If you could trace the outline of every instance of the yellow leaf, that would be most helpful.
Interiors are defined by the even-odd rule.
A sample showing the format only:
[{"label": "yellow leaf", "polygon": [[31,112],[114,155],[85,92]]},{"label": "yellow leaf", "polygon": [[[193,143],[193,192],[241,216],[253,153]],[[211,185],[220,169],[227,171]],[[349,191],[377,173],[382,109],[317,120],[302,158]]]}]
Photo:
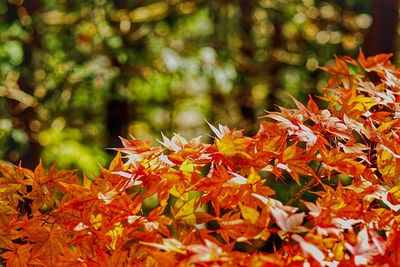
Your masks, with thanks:
[{"label": "yellow leaf", "polygon": [[240,208],[242,216],[244,219],[249,221],[253,224],[255,224],[256,223],[258,219],[260,214],[259,213],[255,208],[250,207],[241,205]]},{"label": "yellow leaf", "polygon": [[380,126],[377,128],[376,132],[381,133],[386,132],[384,131],[389,130],[393,127],[391,126],[399,121],[396,120],[391,120],[393,121],[386,122],[382,122]]},{"label": "yellow leaf", "polygon": [[224,135],[221,140],[216,140],[216,145],[218,149],[218,150],[222,155],[230,157],[237,156],[241,156],[248,159],[251,159],[250,155],[244,151],[247,151],[250,144],[253,142],[251,138],[245,137],[234,137],[231,135]]},{"label": "yellow leaf", "polygon": [[84,188],[88,189],[89,191],[91,188],[92,181],[85,175],[84,174],[83,180],[83,184]]},{"label": "yellow leaf", "polygon": [[158,168],[158,164],[157,163],[159,159],[156,157],[149,159],[144,159],[142,162],[142,166],[152,171]]},{"label": "yellow leaf", "polygon": [[196,169],[196,165],[192,163],[188,160],[187,159],[183,161],[180,167],[180,169],[185,176],[190,176]]},{"label": "yellow leaf", "polygon": [[394,205],[396,205],[400,204],[400,185],[397,185],[390,189],[388,196],[388,201]]},{"label": "yellow leaf", "polygon": [[279,153],[280,149],[280,148],[282,145],[282,136],[277,136],[268,140],[267,142],[263,142],[262,147],[262,151],[274,153]]},{"label": "yellow leaf", "polygon": [[397,185],[390,189],[389,193],[399,202],[400,202],[400,185]]},{"label": "yellow leaf", "polygon": [[177,200],[173,209],[173,213],[176,219],[180,219],[188,223],[189,224],[196,224],[195,208],[196,198],[186,201],[179,199]]},{"label": "yellow leaf", "polygon": [[268,231],[269,230],[263,229],[258,235],[253,238],[256,239],[260,239],[264,241],[266,241],[270,236],[270,232]]},{"label": "yellow leaf", "polygon": [[341,171],[346,174],[348,174],[361,175],[364,171],[366,168],[364,165],[358,162],[351,159],[344,159],[344,160],[338,163],[339,169]]},{"label": "yellow leaf", "polygon": [[114,170],[118,168],[116,167],[121,167],[123,165],[121,159],[121,154],[118,150],[117,154],[111,162],[109,168],[110,171],[114,171]]},{"label": "yellow leaf", "polygon": [[124,228],[123,227],[121,223],[122,222],[118,222],[114,224],[114,229],[111,230],[106,234],[112,238],[112,240],[110,244],[111,249],[115,250],[116,246],[116,244],[118,237],[122,237]]},{"label": "yellow leaf", "polygon": [[247,179],[247,183],[252,184],[253,184],[261,180],[261,178],[257,171],[252,167],[251,166],[250,173]]},{"label": "yellow leaf", "polygon": [[89,219],[90,223],[92,224],[94,229],[97,230],[101,227],[102,221],[102,214],[100,214],[96,215],[96,216],[92,214]]},{"label": "yellow leaf", "polygon": [[391,186],[396,185],[398,185],[400,181],[400,167],[396,159],[393,154],[386,150],[381,150],[378,154],[377,160],[377,164],[379,172],[382,174],[385,181],[387,183]]},{"label": "yellow leaf", "polygon": [[285,149],[282,156],[283,156],[283,161],[286,162],[286,161],[291,159],[296,158],[297,150],[297,146],[298,145],[294,144],[290,146]]},{"label": "yellow leaf", "polygon": [[377,102],[373,99],[369,97],[361,96],[357,96],[354,101],[359,103],[355,105],[355,109],[360,111],[369,110],[369,109],[377,104]]},{"label": "yellow leaf", "polygon": [[182,195],[177,189],[175,185],[169,190],[169,193],[173,196],[178,197],[178,198],[182,196]]},{"label": "yellow leaf", "polygon": [[338,242],[337,243],[334,247],[333,252],[334,256],[335,254],[336,259],[342,260],[344,257],[345,255],[345,251],[346,249],[343,244],[344,243]]}]

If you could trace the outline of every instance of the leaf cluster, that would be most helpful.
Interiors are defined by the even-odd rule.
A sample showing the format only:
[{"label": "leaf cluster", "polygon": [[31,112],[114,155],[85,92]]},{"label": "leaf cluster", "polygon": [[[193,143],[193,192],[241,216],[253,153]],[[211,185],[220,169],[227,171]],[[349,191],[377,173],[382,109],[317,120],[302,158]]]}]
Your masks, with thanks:
[{"label": "leaf cluster", "polygon": [[[400,257],[400,139],[399,135],[400,101],[400,72],[389,60],[391,55],[383,54],[366,58],[361,50],[358,58],[336,58],[336,65],[322,68],[333,75],[319,98],[327,102],[327,108],[321,108],[312,97],[305,106],[293,98],[296,108],[290,109],[281,107],[279,112],[269,112],[264,117],[255,136],[245,136],[243,130],[232,130],[225,126],[210,126],[215,135],[212,143],[204,143],[200,137],[188,141],[177,133],[170,139],[163,135],[159,146],[152,146],[150,142],[134,138],[122,140],[122,146],[108,168],[102,168],[100,177],[94,179],[78,178],[73,171],[58,171],[53,166],[47,174],[41,164],[33,171],[17,166],[0,166],[0,255],[8,266],[333,266],[397,265]],[[278,181],[295,182],[301,189],[286,203],[276,197],[274,186]],[[304,197],[306,192],[313,194],[313,201]]]}]

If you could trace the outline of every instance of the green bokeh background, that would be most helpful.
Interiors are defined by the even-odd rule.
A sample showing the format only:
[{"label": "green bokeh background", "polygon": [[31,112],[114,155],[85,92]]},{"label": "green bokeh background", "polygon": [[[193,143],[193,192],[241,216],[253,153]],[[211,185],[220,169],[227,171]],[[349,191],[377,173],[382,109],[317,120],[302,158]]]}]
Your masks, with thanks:
[{"label": "green bokeh background", "polygon": [[[250,135],[256,130],[258,117],[280,105],[291,106],[289,94],[303,101],[323,87],[327,76],[317,66],[333,63],[334,55],[357,55],[374,23],[372,1],[356,0],[327,1],[311,0],[252,0],[230,1],[173,0],[165,1],[119,0],[87,0],[83,1],[65,0],[0,0],[0,159],[16,163],[22,160],[24,166],[33,167],[41,157],[46,165],[57,162],[60,168],[78,168],[91,175],[98,173],[98,164],[106,165],[114,152],[105,149],[119,146],[118,136],[157,139],[162,131],[168,136],[176,131],[188,138],[203,135],[206,140],[210,132],[206,122],[226,124],[233,128],[245,128]],[[398,38],[395,30],[392,38]]]}]

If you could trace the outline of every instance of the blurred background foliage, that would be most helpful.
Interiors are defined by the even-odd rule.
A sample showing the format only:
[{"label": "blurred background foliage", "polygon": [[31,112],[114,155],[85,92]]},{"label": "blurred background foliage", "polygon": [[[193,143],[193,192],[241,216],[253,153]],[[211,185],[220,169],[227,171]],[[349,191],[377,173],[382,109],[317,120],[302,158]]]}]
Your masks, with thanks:
[{"label": "blurred background foliage", "polygon": [[289,94],[305,102],[309,93],[315,93],[325,84],[326,76],[317,66],[331,64],[335,54],[355,56],[361,46],[368,54],[396,51],[398,3],[392,0],[186,0],[87,0],[83,1],[61,0],[2,0],[0,7],[0,159],[16,163],[22,160],[24,166],[33,167],[41,157],[46,164],[57,162],[61,168],[80,168],[92,175],[98,169],[97,164],[106,164],[110,158],[110,152],[104,149],[119,146],[118,136],[158,139],[162,130],[167,136],[176,131],[188,138],[209,133],[205,120],[247,130],[249,134],[254,133],[257,119],[266,110],[274,110],[279,105],[291,106]]}]

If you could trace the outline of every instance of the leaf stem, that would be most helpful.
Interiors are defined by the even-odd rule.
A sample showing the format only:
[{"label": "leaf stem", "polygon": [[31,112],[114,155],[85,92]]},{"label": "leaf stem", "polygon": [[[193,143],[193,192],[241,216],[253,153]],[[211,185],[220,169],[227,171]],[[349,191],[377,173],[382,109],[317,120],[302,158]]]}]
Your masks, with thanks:
[{"label": "leaf stem", "polygon": [[[318,177],[314,177],[308,181],[301,189],[301,190],[296,193],[286,204],[286,205],[290,205],[294,203],[298,198],[302,196],[305,192],[306,191],[319,181],[317,178]],[[321,165],[322,162],[320,161],[318,166],[317,169],[316,174],[317,176],[320,169]]]},{"label": "leaf stem", "polygon": [[286,205],[290,205],[294,203],[301,195],[315,184],[319,181],[314,177],[313,178],[309,180],[305,186],[301,188],[301,190],[296,193],[286,204]]}]

